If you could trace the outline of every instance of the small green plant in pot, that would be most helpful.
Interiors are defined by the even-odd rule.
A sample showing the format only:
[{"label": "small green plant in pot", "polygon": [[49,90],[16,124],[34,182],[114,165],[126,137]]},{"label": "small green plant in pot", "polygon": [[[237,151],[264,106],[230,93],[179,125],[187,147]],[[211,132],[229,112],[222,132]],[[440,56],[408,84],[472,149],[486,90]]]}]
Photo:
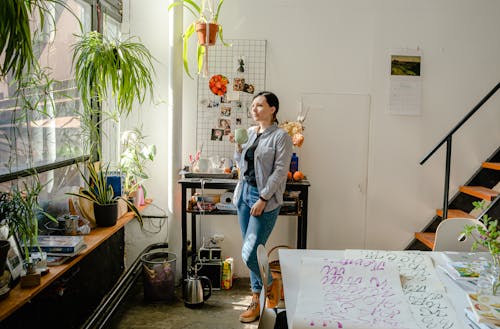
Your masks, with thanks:
[{"label": "small green plant in pot", "polygon": [[[187,51],[188,53],[188,42],[191,36],[196,32],[198,36],[197,49],[197,53],[198,75],[201,71],[204,66],[206,75],[208,72],[207,64],[208,60],[208,46],[215,45],[217,33],[221,41],[226,46],[230,46],[223,39],[222,25],[220,25],[218,21],[222,5],[225,0],[219,0],[215,1],[211,0],[200,0],[200,4],[193,0],[179,0],[169,5],[168,9],[170,10],[177,6],[182,6],[190,12],[191,12],[196,19],[185,29],[183,36],[183,57],[184,69],[187,75],[192,79],[189,69]],[[204,65],[204,57],[205,59],[205,67]]]},{"label": "small green plant in pot", "polygon": [[70,195],[85,199],[93,203],[94,214],[97,226],[115,226],[118,215],[118,200],[122,199],[132,211],[141,225],[143,223],[141,214],[137,208],[127,199],[115,194],[111,185],[107,181],[108,172],[109,166],[103,167],[87,162],[86,167],[89,174],[89,178],[79,169],[86,186],[77,193],[67,193]]},{"label": "small green plant in pot", "polygon": [[40,194],[45,186],[40,181],[38,175],[32,175],[26,180],[18,183],[20,186],[13,186],[10,192],[2,192],[0,195],[0,216],[1,214],[0,225],[8,225],[9,235],[15,234],[19,240],[23,251],[25,264],[30,263],[30,252],[34,250],[41,252],[38,242],[38,224],[40,215],[45,217],[55,222],[57,221],[54,217],[49,214],[40,206],[38,198]]},{"label": "small green plant in pot", "polygon": [[156,146],[153,144],[146,144],[144,140],[146,136],[143,135],[141,129],[136,128],[122,132],[121,140],[122,152],[120,156],[120,169],[125,175],[124,189],[126,194],[130,196],[139,189],[140,185],[142,188],[144,193],[146,193],[143,184],[149,177],[145,167],[148,162],[153,161],[156,155]]}]

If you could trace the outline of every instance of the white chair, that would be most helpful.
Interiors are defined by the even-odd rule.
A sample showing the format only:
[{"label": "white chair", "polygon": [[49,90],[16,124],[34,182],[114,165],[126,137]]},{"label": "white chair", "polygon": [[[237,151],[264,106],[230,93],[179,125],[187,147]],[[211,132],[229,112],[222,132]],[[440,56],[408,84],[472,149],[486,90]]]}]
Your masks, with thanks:
[{"label": "white chair", "polygon": [[436,231],[435,240],[433,251],[457,251],[470,252],[474,239],[471,237],[466,237],[462,233],[466,225],[473,225],[482,224],[479,220],[467,218],[450,218],[442,221],[438,226]]},{"label": "white chair", "polygon": [[267,252],[264,246],[262,244],[257,247],[257,256],[259,267],[260,274],[262,281],[263,286],[260,295],[260,316],[258,325],[258,329],[273,329],[275,324],[276,318],[276,310],[266,307],[266,294],[268,286],[268,280],[269,266]]}]

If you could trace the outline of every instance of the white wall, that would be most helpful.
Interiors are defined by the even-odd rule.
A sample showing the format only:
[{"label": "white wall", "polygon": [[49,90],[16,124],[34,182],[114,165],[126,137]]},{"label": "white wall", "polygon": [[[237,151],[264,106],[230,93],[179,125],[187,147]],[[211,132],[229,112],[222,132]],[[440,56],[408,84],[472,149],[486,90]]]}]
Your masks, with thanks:
[{"label": "white wall", "polygon": [[[165,128],[167,124],[167,103],[168,85],[167,81],[168,71],[168,14],[166,2],[161,0],[147,0],[147,7],[144,1],[128,0],[124,2],[124,20],[122,26],[123,37],[136,36],[151,52],[155,59],[154,64],[155,73],[154,84],[154,100],[147,100],[141,105],[136,105],[133,113],[127,118],[122,119],[122,130],[129,129],[142,126],[146,137],[146,142],[155,144],[157,148],[157,154],[155,160],[148,168],[150,179],[146,184],[148,192],[148,197],[154,198],[154,203],[162,209],[149,209],[155,214],[161,214],[162,210],[167,211],[167,183],[166,166],[168,153],[167,144],[167,138],[168,134]],[[180,242],[177,238],[180,227],[169,213],[168,226],[165,222],[159,230],[158,226],[162,223],[162,219],[146,219],[143,231],[135,220],[126,226],[126,266],[130,265],[137,257],[144,248],[150,244],[158,242],[167,242],[171,244],[180,246]],[[155,234],[147,231],[160,232]]]},{"label": "white wall", "polygon": [[[368,158],[367,214],[365,231],[366,241],[358,248],[402,249],[412,240],[413,232],[421,229],[430,221],[436,208],[441,207],[444,175],[444,148],[423,167],[417,163],[500,79],[500,42],[496,33],[500,30],[500,2],[495,0],[428,0],[422,1],[398,0],[316,0],[312,1],[284,0],[264,0],[242,1],[225,1],[220,20],[226,38],[268,40],[267,88],[277,93],[281,100],[280,119],[293,119],[297,112],[297,102],[302,93],[347,93],[371,95],[370,135]],[[454,138],[451,195],[500,144],[500,95],[496,95]],[[389,74],[389,55],[392,48],[418,48],[422,51],[423,96],[421,116],[396,116],[388,114]],[[131,0],[130,32],[139,35],[159,61],[157,73],[157,94],[166,95],[167,39],[167,2],[156,0],[141,1]],[[159,147],[159,155],[152,168],[152,179],[148,184],[152,196],[161,204],[166,203],[165,160],[167,154],[164,129],[165,108],[161,105],[140,114],[147,132]],[[183,87],[183,159],[195,151],[196,83],[186,77]],[[226,237],[223,246],[226,255],[238,257],[241,239],[234,215],[203,222],[203,229],[212,233],[223,233]],[[335,216],[335,209],[309,219],[308,248],[335,249],[344,247],[318,234],[328,221],[343,221]],[[295,218],[281,217],[268,245],[280,243],[295,245]],[[169,239],[173,251],[180,255],[180,214],[170,214]],[[308,142],[306,129],[304,148],[312,149],[316,156],[301,159],[301,164],[311,169],[325,151]],[[167,237],[147,237],[136,229],[132,239],[137,249],[140,244]],[[242,276],[248,276],[242,263],[236,262],[236,273]],[[328,198],[310,199],[310,209],[317,207]],[[317,195],[327,195],[329,191],[315,191]],[[323,179],[329,179],[326,172]]]}]

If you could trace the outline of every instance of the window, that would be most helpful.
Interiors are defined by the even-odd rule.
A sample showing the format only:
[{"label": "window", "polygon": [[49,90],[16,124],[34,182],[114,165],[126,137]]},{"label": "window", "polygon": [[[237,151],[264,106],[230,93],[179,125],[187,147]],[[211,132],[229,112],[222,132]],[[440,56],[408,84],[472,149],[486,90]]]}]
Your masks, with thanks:
[{"label": "window", "polygon": [[[63,0],[65,4],[72,12],[59,5],[53,5],[49,8],[52,18],[46,18],[45,27],[41,30],[36,30],[39,19],[35,15],[32,26],[34,51],[42,70],[23,79],[21,89],[10,76],[0,81],[0,182],[6,182],[34,171],[38,173],[67,166],[88,157],[88,144],[80,122],[81,104],[75,85],[72,64],[72,46],[76,40],[75,35],[87,32],[93,29],[101,30],[105,34],[119,37],[122,6],[122,0]],[[64,169],[58,171],[65,173]]]},{"label": "window", "polygon": [[74,15],[61,6],[53,6],[49,8],[52,18],[47,19],[43,30],[36,30],[38,18],[33,16],[33,49],[40,65],[40,71],[26,76],[19,87],[9,76],[5,81],[0,81],[0,180],[5,181],[9,175],[33,168],[41,168],[84,156],[86,150],[81,137],[80,118],[80,103],[74,81],[72,67],[72,45],[75,40],[74,35],[82,33],[79,23],[75,16],[80,20],[84,31],[89,31],[91,27],[91,6],[84,1],[67,0],[66,5],[73,11]]}]

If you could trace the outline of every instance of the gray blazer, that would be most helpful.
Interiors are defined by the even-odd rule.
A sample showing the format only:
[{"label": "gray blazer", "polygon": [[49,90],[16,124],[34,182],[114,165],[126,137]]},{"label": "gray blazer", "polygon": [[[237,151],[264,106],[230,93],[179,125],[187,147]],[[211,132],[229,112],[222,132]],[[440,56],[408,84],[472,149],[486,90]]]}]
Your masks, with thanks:
[{"label": "gray blazer", "polygon": [[[255,171],[257,186],[261,197],[268,201],[264,210],[266,212],[273,210],[283,203],[283,196],[286,186],[286,182],[290,164],[293,146],[291,138],[285,131],[275,124],[264,130],[259,140],[258,146],[255,151]],[[236,206],[240,198],[244,174],[247,169],[247,162],[244,158],[247,150],[254,142],[257,136],[257,127],[250,127],[248,130],[248,139],[247,143],[243,144],[241,153],[235,151],[234,158],[240,169],[240,174],[239,181],[234,192],[233,202]]]}]

